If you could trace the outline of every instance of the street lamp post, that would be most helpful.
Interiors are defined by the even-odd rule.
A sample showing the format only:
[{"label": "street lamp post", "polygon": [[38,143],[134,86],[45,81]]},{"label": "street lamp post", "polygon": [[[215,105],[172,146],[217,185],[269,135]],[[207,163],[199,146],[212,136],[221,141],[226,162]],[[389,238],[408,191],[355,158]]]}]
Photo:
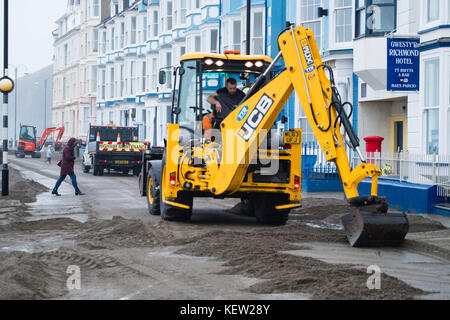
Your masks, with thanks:
[{"label": "street lamp post", "polygon": [[251,47],[251,42],[250,44],[251,38],[251,0],[247,0],[246,7],[246,50],[246,54],[249,55],[250,55]]},{"label": "street lamp post", "polygon": [[48,79],[47,78],[44,82],[44,132],[47,127],[47,83]]},{"label": "street lamp post", "polygon": [[8,95],[14,88],[14,84],[13,80],[8,77],[8,32],[9,34],[8,25],[8,0],[4,0],[4,69],[3,76],[0,80],[0,92],[3,93],[3,154],[2,181],[2,196],[9,196],[9,179],[8,156]]},{"label": "street lamp post", "polygon": [[[15,93],[14,102],[14,143],[13,147],[17,149],[17,135],[16,137],[17,129],[17,90],[15,90],[14,95]],[[18,75],[16,74],[18,73],[18,69],[19,68],[15,67],[15,82],[17,85],[17,79]]]}]

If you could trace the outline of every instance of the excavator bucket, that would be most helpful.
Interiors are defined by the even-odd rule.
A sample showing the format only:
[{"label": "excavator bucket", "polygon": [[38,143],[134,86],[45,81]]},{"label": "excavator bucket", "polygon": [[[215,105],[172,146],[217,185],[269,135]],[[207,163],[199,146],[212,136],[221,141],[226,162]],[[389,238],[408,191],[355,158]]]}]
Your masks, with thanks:
[{"label": "excavator bucket", "polygon": [[349,203],[357,208],[356,212],[342,217],[342,222],[349,242],[352,247],[374,247],[399,246],[403,241],[409,229],[409,223],[405,213],[388,213],[388,205],[385,198],[377,197],[358,197],[360,198],[350,200]]}]

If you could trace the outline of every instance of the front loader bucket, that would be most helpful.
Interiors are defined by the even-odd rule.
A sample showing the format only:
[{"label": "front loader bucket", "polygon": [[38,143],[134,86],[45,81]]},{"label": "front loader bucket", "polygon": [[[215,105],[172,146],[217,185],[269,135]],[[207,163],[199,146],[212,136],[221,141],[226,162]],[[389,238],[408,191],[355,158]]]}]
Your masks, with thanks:
[{"label": "front loader bucket", "polygon": [[352,247],[371,247],[398,246],[402,243],[409,229],[409,223],[405,213],[387,213],[387,204],[385,198],[372,198],[369,205],[358,203],[356,212],[342,217],[342,222],[349,242]]}]

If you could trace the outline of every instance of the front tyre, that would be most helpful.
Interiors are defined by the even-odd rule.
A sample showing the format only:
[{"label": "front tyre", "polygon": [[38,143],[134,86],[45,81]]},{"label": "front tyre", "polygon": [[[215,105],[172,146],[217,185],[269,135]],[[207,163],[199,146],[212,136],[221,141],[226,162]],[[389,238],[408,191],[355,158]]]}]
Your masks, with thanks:
[{"label": "front tyre", "polygon": [[151,167],[149,170],[147,181],[147,200],[148,210],[151,215],[159,215],[161,214],[160,207],[160,200],[161,202],[160,194],[161,188],[154,171]]},{"label": "front tyre", "polygon": [[161,201],[160,210],[162,219],[168,221],[189,222],[192,216],[192,211],[193,197],[178,197],[176,200],[177,203],[179,203],[190,206],[189,210],[170,205]]}]

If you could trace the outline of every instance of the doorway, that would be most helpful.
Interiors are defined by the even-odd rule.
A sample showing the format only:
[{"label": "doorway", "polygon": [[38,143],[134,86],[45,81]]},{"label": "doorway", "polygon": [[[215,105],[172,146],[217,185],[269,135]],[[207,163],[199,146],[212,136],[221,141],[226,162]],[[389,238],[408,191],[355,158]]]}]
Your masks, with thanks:
[{"label": "doorway", "polygon": [[398,121],[394,122],[394,147],[396,152],[403,152],[404,150],[403,137],[403,133],[404,125],[403,121]]},{"label": "doorway", "polygon": [[407,120],[406,116],[395,116],[391,118],[391,127],[390,146],[391,152],[395,153],[402,152],[407,152]]}]

